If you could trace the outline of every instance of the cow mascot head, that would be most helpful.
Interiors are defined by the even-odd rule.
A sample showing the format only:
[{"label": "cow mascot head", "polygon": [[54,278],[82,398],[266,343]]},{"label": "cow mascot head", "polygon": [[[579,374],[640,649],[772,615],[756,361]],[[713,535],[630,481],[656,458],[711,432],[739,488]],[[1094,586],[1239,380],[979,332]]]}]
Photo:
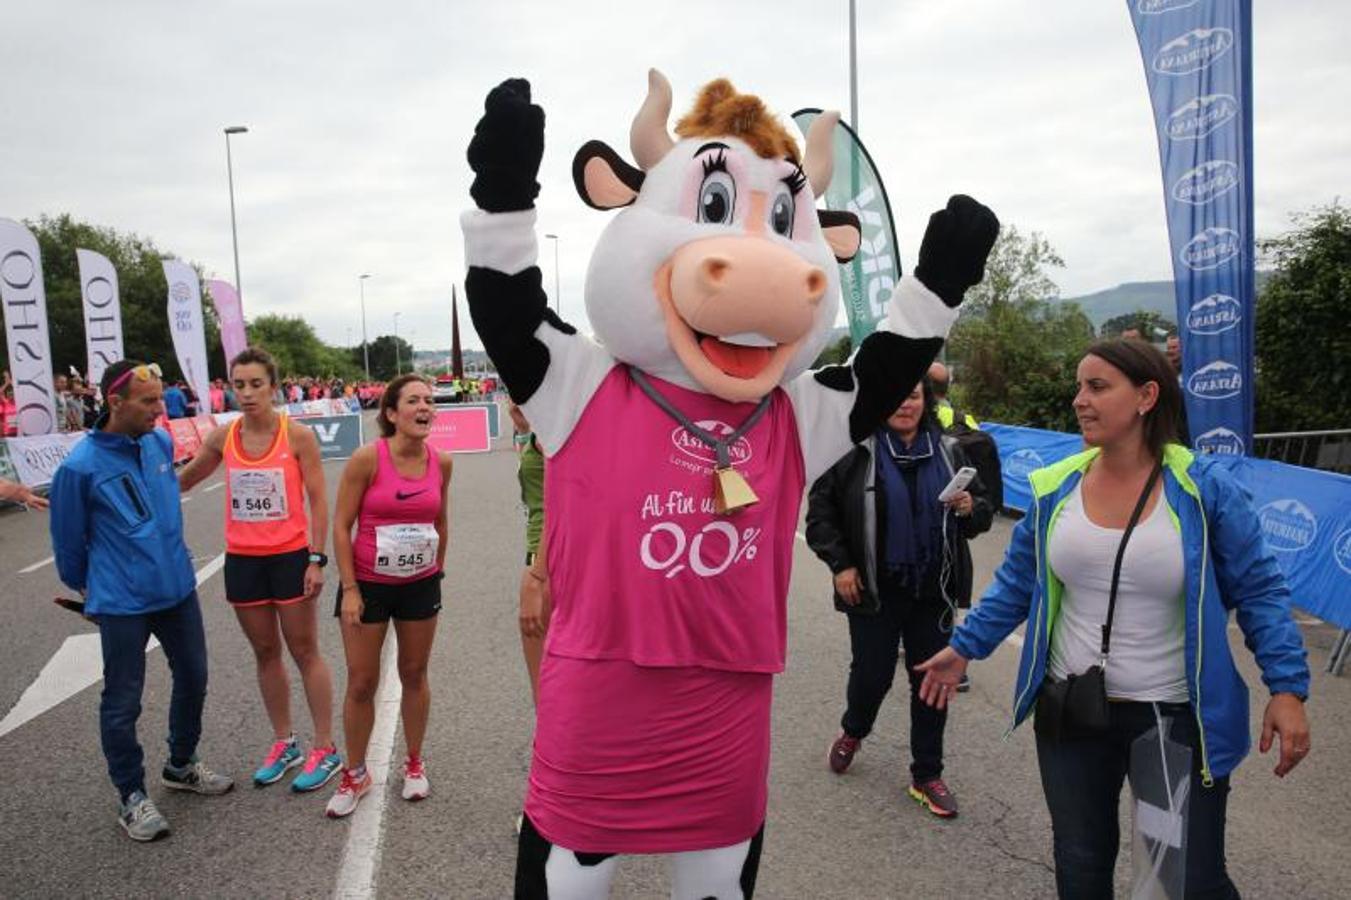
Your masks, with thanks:
[{"label": "cow mascot head", "polygon": [[671,87],[659,72],[650,72],[648,96],[631,127],[631,145],[636,169],[599,140],[586,144],[574,159],[573,178],[584,201],[597,209],[624,209],[608,226],[592,257],[586,288],[587,312],[597,336],[614,356],[656,376],[733,401],[758,400],[779,384],[804,372],[829,337],[839,303],[838,261],[851,259],[859,244],[858,222],[853,216],[817,212],[813,198],[823,192],[831,177],[831,132],[838,117],[832,113],[817,118],[803,156],[792,137],[756,97],[737,93],[728,80],[717,80],[704,87],[693,110],[676,124],[676,140],[666,130],[672,102]]}]

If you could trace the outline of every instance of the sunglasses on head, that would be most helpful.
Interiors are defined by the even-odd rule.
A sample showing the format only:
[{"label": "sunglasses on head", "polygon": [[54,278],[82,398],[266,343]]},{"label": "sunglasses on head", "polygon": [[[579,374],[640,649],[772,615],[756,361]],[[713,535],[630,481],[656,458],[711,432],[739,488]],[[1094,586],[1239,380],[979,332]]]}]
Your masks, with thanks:
[{"label": "sunglasses on head", "polygon": [[107,390],[108,395],[113,394],[134,375],[139,381],[162,380],[162,371],[157,363],[137,365],[129,369],[110,384]]}]

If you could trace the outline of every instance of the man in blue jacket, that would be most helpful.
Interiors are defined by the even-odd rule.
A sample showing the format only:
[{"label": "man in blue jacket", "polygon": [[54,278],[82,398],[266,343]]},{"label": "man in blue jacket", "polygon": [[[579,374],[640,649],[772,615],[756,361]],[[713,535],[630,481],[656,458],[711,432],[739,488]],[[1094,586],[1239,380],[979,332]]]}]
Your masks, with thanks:
[{"label": "man in blue jacket", "polygon": [[144,682],[146,645],[152,634],[163,647],[173,678],[169,723],[169,757],[161,773],[164,787],[213,795],[231,790],[232,779],[213,772],[196,757],[207,681],[207,659],[203,626],[190,556],[184,541],[178,482],[173,467],[172,440],[154,424],[164,408],[159,366],[120,360],[107,368],[101,382],[108,409],[57,470],[51,488],[51,533],[60,580],[86,597],[86,614],[100,626],[105,681],[100,706],[100,734],[110,776],[120,795],[119,822],[133,840],[149,841],[168,834],[169,825],[146,794],[142,750],[135,736]]}]

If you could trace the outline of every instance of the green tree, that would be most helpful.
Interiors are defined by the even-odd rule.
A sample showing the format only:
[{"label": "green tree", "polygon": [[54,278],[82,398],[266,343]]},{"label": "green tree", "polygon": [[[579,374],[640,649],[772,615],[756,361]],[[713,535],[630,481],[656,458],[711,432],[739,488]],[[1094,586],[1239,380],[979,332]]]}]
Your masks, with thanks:
[{"label": "green tree", "polygon": [[1177,331],[1177,325],[1173,320],[1153,310],[1138,309],[1109,319],[1101,325],[1100,334],[1103,338],[1120,336],[1124,330],[1135,328],[1143,339],[1152,342],[1162,340],[1168,333]]},{"label": "green tree", "polygon": [[1337,202],[1292,216],[1293,230],[1277,238],[1260,241],[1261,260],[1275,269],[1261,291],[1256,309],[1256,428],[1260,432],[1351,428],[1351,329],[1346,325],[1351,308],[1351,212]]},{"label": "green tree", "polygon": [[355,379],[361,375],[362,369],[353,362],[352,353],[348,349],[331,347],[322,342],[309,324],[299,317],[269,314],[257,318],[246,326],[251,345],[262,347],[274,356],[283,377],[300,377],[307,376],[324,377],[339,376],[347,380]]},{"label": "green tree", "polygon": [[396,364],[400,365],[404,374],[413,370],[413,349],[410,343],[402,338],[396,338],[391,335],[381,335],[370,343],[370,364],[372,379],[386,381],[396,377]]},{"label": "green tree", "polygon": [[1005,305],[1017,305],[1034,301],[1049,301],[1059,298],[1059,289],[1048,273],[1050,268],[1065,268],[1063,260],[1042,234],[1035,231],[1025,236],[1011,223],[1003,226],[987,261],[984,280],[968,291],[961,307],[963,317],[980,317],[993,308]]},{"label": "green tree", "polygon": [[[36,237],[40,249],[54,372],[67,372],[70,366],[83,373],[87,366],[81,294],[76,248],[90,249],[107,257],[117,272],[126,357],[158,362],[170,378],[180,376],[168,324],[166,284],[161,261],[174,255],[159,250],[150,240],[81,222],[65,214],[24,223]],[[203,304],[209,371],[213,378],[224,375],[224,364],[215,309],[204,295]],[[0,362],[8,368],[7,347],[0,341]]]},{"label": "green tree", "polygon": [[1071,403],[1075,390],[1075,368],[1094,335],[1092,323],[1077,305],[1058,302],[1059,289],[1046,270],[1065,266],[1063,261],[1046,239],[1036,232],[1024,237],[1013,225],[1004,226],[987,263],[985,280],[969,291],[948,343],[948,358],[954,369],[954,402],[980,419],[1066,431],[1076,429]]}]

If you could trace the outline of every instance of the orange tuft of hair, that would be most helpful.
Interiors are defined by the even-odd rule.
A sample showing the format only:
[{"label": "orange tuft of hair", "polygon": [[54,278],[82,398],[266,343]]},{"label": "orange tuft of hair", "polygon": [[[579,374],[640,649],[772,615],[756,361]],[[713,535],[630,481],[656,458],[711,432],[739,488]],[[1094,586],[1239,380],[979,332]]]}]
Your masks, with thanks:
[{"label": "orange tuft of hair", "polygon": [[718,78],[702,88],[691,111],[676,122],[675,131],[680,138],[732,136],[744,141],[763,159],[787,159],[797,164],[800,160],[797,142],[757,96],[739,93],[727,78]]}]

